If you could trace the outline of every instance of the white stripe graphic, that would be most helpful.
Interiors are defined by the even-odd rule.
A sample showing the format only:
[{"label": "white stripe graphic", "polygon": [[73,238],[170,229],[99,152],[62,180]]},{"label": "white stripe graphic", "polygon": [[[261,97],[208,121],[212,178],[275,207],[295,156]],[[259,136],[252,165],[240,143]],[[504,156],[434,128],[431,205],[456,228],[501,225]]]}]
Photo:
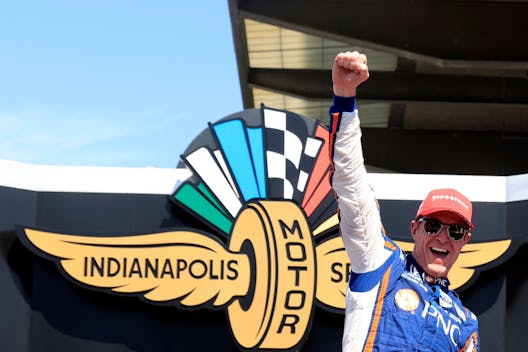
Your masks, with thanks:
[{"label": "white stripe graphic", "polygon": [[202,147],[186,157],[186,159],[203,181],[211,190],[217,198],[233,217],[235,218],[242,206],[242,205],[239,199],[213,157],[206,148]]},{"label": "white stripe graphic", "polygon": [[222,154],[219,150],[216,150],[213,152],[216,159],[220,165],[224,174],[238,198],[240,199],[240,195],[239,195],[235,184],[232,178],[224,158]]}]

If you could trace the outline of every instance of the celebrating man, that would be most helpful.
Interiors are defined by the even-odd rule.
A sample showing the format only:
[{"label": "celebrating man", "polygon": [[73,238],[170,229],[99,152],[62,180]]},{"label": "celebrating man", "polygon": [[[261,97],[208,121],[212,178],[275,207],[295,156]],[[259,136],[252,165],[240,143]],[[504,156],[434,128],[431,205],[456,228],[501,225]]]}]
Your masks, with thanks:
[{"label": "celebrating man", "polygon": [[472,204],[465,196],[453,189],[440,189],[430,192],[423,201],[410,225],[410,230],[415,243],[412,253],[406,256],[384,233],[376,200],[368,182],[362,154],[360,127],[355,97],[357,87],[369,78],[366,56],[356,51],[337,54],[332,71],[334,102],[330,110],[330,153],[333,163],[332,185],[338,198],[340,221],[340,230],[352,267],[346,298],[346,315],[343,340],[343,351],[479,351],[478,324],[476,316],[462,305],[456,293],[449,289],[448,273],[458,257],[462,248],[471,239],[472,221]]}]

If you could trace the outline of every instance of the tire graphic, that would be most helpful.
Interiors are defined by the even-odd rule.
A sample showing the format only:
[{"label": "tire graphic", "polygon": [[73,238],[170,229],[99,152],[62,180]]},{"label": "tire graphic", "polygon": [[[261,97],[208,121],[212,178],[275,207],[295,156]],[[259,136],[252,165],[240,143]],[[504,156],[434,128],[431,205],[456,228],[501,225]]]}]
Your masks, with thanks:
[{"label": "tire graphic", "polygon": [[232,233],[228,249],[233,252],[239,252],[245,244],[250,243],[253,249],[256,272],[251,274],[256,276],[253,289],[249,290],[248,294],[253,293],[253,297],[245,297],[251,303],[246,307],[239,301],[234,301],[227,309],[228,318],[235,339],[241,347],[247,350],[278,349],[288,350],[298,346],[309,330],[313,309],[316,275],[314,246],[311,233],[303,213],[294,203],[286,201],[259,201],[248,205],[238,216]]}]

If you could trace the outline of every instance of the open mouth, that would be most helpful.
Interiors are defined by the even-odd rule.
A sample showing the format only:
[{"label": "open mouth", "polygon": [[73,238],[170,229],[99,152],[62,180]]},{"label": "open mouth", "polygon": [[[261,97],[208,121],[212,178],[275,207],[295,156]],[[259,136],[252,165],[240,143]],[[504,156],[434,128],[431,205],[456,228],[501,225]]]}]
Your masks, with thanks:
[{"label": "open mouth", "polygon": [[434,255],[438,257],[439,257],[443,258],[447,256],[449,252],[446,250],[441,248],[435,247],[431,247],[430,249],[433,254]]}]

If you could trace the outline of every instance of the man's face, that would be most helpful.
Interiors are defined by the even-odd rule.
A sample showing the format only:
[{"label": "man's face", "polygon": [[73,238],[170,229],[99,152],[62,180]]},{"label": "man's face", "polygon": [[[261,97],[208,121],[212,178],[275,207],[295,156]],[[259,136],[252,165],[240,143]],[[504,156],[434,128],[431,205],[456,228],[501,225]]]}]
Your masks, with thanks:
[{"label": "man's face", "polygon": [[[446,227],[443,227],[438,235],[430,235],[425,232],[423,222],[411,221],[411,232],[415,243],[413,251],[413,256],[421,267],[430,275],[436,277],[447,277],[449,271],[457,259],[463,246],[469,241],[471,235],[469,232],[462,240],[456,241],[449,238]],[[456,214],[449,212],[439,212],[427,216],[428,219],[434,219],[439,221],[440,223],[448,225],[455,224],[467,227],[464,221]]]}]

